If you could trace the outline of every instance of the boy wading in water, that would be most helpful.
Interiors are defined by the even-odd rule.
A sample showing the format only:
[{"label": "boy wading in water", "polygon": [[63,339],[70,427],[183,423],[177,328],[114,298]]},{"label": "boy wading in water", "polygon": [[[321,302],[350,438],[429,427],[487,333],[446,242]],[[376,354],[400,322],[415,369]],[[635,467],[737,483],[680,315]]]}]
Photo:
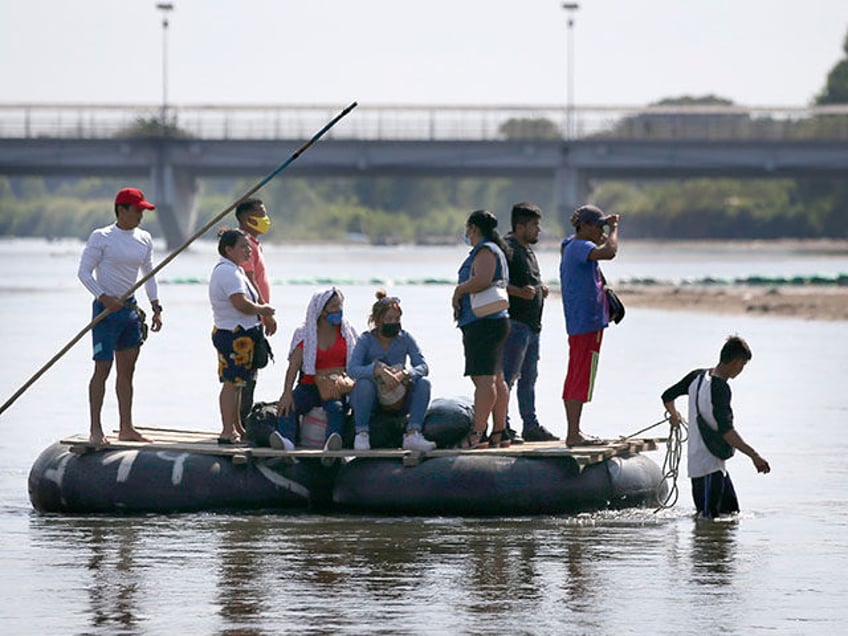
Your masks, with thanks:
[{"label": "boy wading in water", "polygon": [[[668,413],[672,426],[679,426],[681,419],[674,402],[677,397],[688,394],[690,426],[687,447],[688,473],[691,480],[693,499],[698,512],[702,516],[708,518],[739,512],[739,506],[733,485],[725,466],[725,460],[715,455],[713,450],[727,456],[718,449],[723,443],[750,457],[758,472],[767,473],[771,471],[768,462],[746,443],[734,428],[731,404],[731,391],[727,381],[740,374],[752,356],[751,350],[745,341],[736,335],[728,338],[721,351],[718,365],[711,369],[695,369],[663,393],[661,398]],[[707,446],[705,435],[710,439],[712,450]],[[710,427],[702,432],[701,426]],[[724,448],[732,454],[731,448]]]}]

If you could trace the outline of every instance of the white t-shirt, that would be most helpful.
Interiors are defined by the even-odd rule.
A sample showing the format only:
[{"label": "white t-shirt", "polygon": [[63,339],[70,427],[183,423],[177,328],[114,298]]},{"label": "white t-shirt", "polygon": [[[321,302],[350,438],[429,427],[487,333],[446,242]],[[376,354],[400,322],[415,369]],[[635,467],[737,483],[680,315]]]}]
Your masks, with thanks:
[{"label": "white t-shirt", "polygon": [[[152,271],[153,245],[151,235],[137,227],[131,230],[124,230],[114,224],[92,231],[82,254],[78,271],[78,277],[85,287],[97,298],[104,293],[116,297],[121,297],[138,281],[139,269],[145,276]],[[150,301],[158,300],[158,286],[153,276],[145,282],[145,290]]]},{"label": "white t-shirt", "polygon": [[696,405],[700,412],[701,416],[711,428],[718,430],[718,424],[714,416],[713,393],[713,383],[716,379],[710,373],[705,372],[701,384],[700,391],[698,391],[698,378],[693,380],[689,388],[689,416],[690,428],[688,436],[687,451],[688,475],[691,478],[703,477],[717,471],[726,472],[725,461],[715,456],[708,450],[698,429]]},{"label": "white t-shirt", "polygon": [[212,308],[214,326],[219,329],[232,330],[239,326],[248,329],[260,324],[260,317],[256,314],[245,314],[235,308],[230,299],[233,294],[243,294],[255,302],[258,296],[241,268],[229,259],[222,256],[210,274],[209,291],[209,297]]}]

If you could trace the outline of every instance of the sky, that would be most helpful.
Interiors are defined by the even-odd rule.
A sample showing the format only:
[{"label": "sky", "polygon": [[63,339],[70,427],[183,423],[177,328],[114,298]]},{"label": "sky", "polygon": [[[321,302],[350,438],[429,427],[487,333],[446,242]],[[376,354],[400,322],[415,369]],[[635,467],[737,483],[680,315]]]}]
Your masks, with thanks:
[{"label": "sky", "polygon": [[[559,0],[271,0],[174,0],[167,37],[168,103],[181,105],[218,104],[373,105],[557,106],[567,101],[567,15]],[[571,31],[574,51],[573,100],[577,106],[642,106],[671,96],[715,94],[746,106],[805,106],[823,88],[828,71],[845,55],[842,48],[848,29],[848,0],[580,0]],[[0,0],[0,103],[157,104],[163,100],[162,17],[155,0]]]}]

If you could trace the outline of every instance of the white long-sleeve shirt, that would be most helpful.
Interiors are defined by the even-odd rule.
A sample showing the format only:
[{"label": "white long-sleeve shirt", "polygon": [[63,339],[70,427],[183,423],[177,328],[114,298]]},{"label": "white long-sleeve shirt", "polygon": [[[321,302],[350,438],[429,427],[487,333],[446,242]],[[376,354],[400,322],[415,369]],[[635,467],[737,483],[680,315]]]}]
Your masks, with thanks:
[{"label": "white long-sleeve shirt", "polygon": [[[122,296],[138,281],[139,271],[145,276],[153,270],[153,244],[151,235],[146,231],[140,229],[124,230],[113,224],[92,232],[82,253],[78,271],[78,277],[84,286],[97,298],[103,294],[118,297]],[[151,303],[158,300],[158,286],[154,276],[145,281],[145,291]]]}]

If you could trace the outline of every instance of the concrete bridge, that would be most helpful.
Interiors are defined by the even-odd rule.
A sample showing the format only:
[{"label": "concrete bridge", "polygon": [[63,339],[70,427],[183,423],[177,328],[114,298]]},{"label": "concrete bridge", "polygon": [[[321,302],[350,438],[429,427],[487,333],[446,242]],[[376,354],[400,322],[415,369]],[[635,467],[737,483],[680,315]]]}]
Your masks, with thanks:
[{"label": "concrete bridge", "polygon": [[[559,107],[360,106],[327,135],[324,141],[294,162],[287,173],[303,176],[403,176],[550,177],[561,219],[588,197],[592,180],[712,177],[848,177],[848,107],[749,108],[721,106],[697,107],[575,107],[571,138],[565,135],[566,110]],[[148,194],[158,205],[159,219],[170,248],[180,245],[196,226],[198,178],[216,176],[265,177],[341,109],[327,106],[183,106],[169,108],[163,122],[161,106],[45,105],[0,105],[0,174],[29,175],[120,176],[129,179],[149,178],[154,190]]]}]

